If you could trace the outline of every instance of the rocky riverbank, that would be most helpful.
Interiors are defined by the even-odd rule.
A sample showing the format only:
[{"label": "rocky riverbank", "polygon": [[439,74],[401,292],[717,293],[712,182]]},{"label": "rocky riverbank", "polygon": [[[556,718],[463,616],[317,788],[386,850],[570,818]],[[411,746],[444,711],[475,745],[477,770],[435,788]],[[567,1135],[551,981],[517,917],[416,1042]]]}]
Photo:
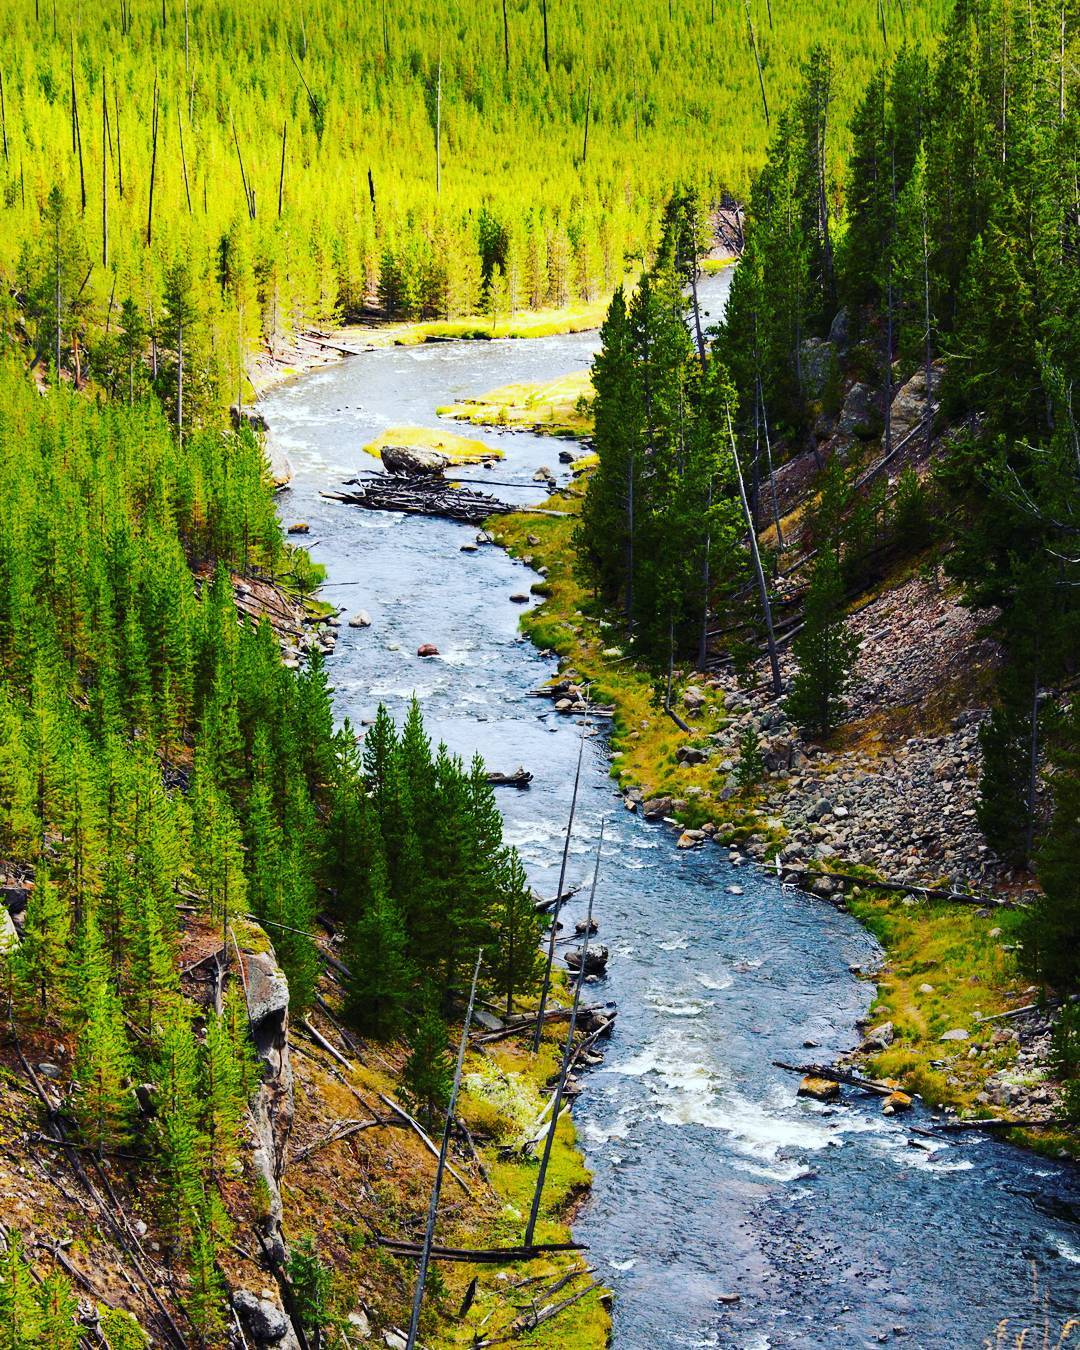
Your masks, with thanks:
[{"label": "rocky riverbank", "polygon": [[[1058,1116],[1058,1092],[1047,1070],[1050,1018],[1037,1008],[1015,1014],[1038,997],[1017,968],[1019,909],[1030,882],[1010,871],[984,844],[975,817],[980,725],[987,712],[981,694],[997,653],[978,636],[979,617],[962,608],[934,574],[901,577],[862,607],[854,622],[862,641],[851,697],[854,718],[835,741],[816,745],[799,736],[758,670],[742,683],[730,672],[679,678],[678,713],[691,729],[687,736],[655,706],[650,683],[615,643],[616,630],[593,605],[572,572],[572,520],[508,517],[493,527],[499,541],[543,574],[544,605],[527,615],[523,625],[537,643],[562,657],[560,681],[552,690],[557,708],[573,713],[589,684],[593,701],[612,708],[611,767],[628,808],[673,825],[672,840],[679,848],[724,848],[729,859],[775,867],[790,884],[808,885],[823,901],[847,907],[874,931],[886,953],[879,969],[857,971],[878,985],[866,1028],[888,1025],[887,1044],[871,1037],[853,1053],[861,1068],[920,1094],[928,1104],[953,1112],[994,1113],[1039,1120]],[[759,775],[740,773],[740,750],[748,729],[756,733],[764,767]],[[933,902],[917,887],[937,887],[986,898],[988,904]],[[1048,1149],[1072,1148],[1068,1138],[1044,1131],[1028,1140]],[[569,495],[553,504],[573,513],[578,503]],[[874,889],[875,878],[897,883],[896,890]]]}]

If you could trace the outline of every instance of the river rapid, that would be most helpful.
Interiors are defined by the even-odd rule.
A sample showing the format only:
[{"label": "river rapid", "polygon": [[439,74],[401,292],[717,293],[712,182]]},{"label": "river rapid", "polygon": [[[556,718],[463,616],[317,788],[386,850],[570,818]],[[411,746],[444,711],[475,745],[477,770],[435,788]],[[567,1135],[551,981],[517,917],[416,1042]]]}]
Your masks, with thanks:
[{"label": "river rapid", "polygon": [[[589,993],[619,1003],[617,1027],[602,1066],[590,1072],[575,1114],[595,1187],[574,1228],[602,1278],[615,1292],[613,1343],[617,1350],[713,1347],[980,1347],[1006,1317],[1012,1334],[1040,1323],[1031,1291],[1034,1268],[1053,1332],[1080,1306],[1080,1177],[1075,1169],[979,1137],[945,1145],[912,1134],[908,1119],[882,1117],[875,1102],[825,1106],[795,1098],[796,1079],[770,1065],[773,1060],[827,1059],[852,1046],[873,990],[849,968],[872,969],[881,953],[854,919],[746,867],[733,868],[719,848],[677,853],[670,831],[626,812],[614,790],[603,738],[588,740],[569,879],[585,877],[602,818],[606,818],[605,854],[596,905],[602,939],[612,951],[608,976]],[[319,497],[359,469],[376,467],[360,448],[390,425],[438,425],[435,407],[512,381],[546,381],[587,366],[599,340],[593,333],[520,341],[436,344],[368,353],[281,385],[262,402],[275,443],[289,455],[296,477],[280,500],[283,522],[308,521],[311,553],[328,571],[325,599],[372,616],[370,629],[343,628],[330,668],[338,714],[360,724],[382,700],[398,718],[413,692],[421,699],[430,733],[467,757],[479,749],[490,767],[508,771],[523,763],[535,776],[529,790],[499,789],[508,841],[517,846],[539,891],[554,893],[578,744],[576,724],[526,694],[554,673],[554,662],[520,637],[513,593],[528,589],[533,576],[495,546],[462,553],[476,531],[445,521],[370,512]],[[511,501],[537,501],[532,475],[542,463],[557,471],[558,443],[534,435],[474,430],[506,454],[495,473],[464,472],[522,484],[492,490]],[[730,281],[726,274],[704,282],[701,301],[718,319]],[[415,656],[425,641],[438,645],[438,659]],[[572,922],[584,911],[579,896],[564,915]]]}]

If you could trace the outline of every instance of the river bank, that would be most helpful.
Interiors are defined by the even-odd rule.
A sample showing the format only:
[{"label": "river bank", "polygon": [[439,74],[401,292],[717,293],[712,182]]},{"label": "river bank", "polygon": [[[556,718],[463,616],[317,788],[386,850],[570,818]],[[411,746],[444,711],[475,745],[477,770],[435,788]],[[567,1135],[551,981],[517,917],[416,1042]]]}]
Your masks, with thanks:
[{"label": "river bank", "polygon": [[[852,1044],[873,992],[851,972],[877,968],[882,950],[850,913],[787,887],[767,871],[733,863],[715,846],[671,848],[662,828],[625,807],[612,782],[607,738],[587,738],[568,876],[577,884],[591,868],[601,819],[607,827],[596,913],[611,961],[593,996],[618,1001],[618,1028],[573,1112],[593,1184],[572,1225],[602,1283],[614,1291],[612,1345],[619,1350],[645,1345],[800,1348],[861,1347],[903,1334],[927,1348],[979,1344],[1003,1317],[1016,1329],[1032,1325],[1029,1260],[1037,1260],[1054,1317],[1071,1313],[1078,1280],[1069,1255],[1080,1243],[1066,1206],[1076,1189],[1070,1170],[976,1136],[925,1140],[901,1116],[884,1118],[872,1099],[849,1098],[841,1108],[794,1097],[795,1080],[771,1064],[808,1057],[833,1062]],[[446,520],[364,511],[321,495],[366,465],[361,449],[388,427],[435,425],[435,409],[497,386],[551,383],[587,366],[597,346],[594,333],[528,342],[436,343],[377,351],[279,386],[262,409],[296,468],[281,511],[309,524],[308,547],[327,573],[324,596],[349,613],[365,609],[368,627],[341,626],[333,663],[335,713],[358,727],[382,701],[399,717],[416,692],[432,738],[505,772],[523,763],[533,774],[528,790],[499,789],[506,839],[516,846],[537,891],[551,895],[561,865],[569,796],[580,745],[578,720],[527,694],[554,678],[555,660],[523,637],[518,621],[541,597],[520,600],[540,578],[502,549],[477,542],[475,530]],[[480,426],[468,433],[506,452],[497,472],[500,496],[524,505],[535,501],[540,467],[567,483],[559,441]],[[580,893],[562,916],[570,927],[585,915]],[[713,313],[723,305],[722,278],[708,282]],[[460,475],[481,486],[488,473],[479,466]],[[617,630],[603,630],[603,647],[617,643]],[[440,656],[416,655],[429,642]]]},{"label": "river bank", "polygon": [[[569,518],[509,517],[492,524],[495,539],[543,575],[533,588],[544,601],[522,624],[534,642],[559,654],[561,680],[571,703],[586,682],[594,702],[612,706],[611,771],[628,809],[678,826],[673,842],[681,849],[720,848],[731,861],[769,865],[790,884],[806,884],[805,873],[819,874],[809,887],[822,902],[848,909],[875,934],[886,952],[881,967],[856,972],[876,984],[876,996],[865,1020],[866,1038],[849,1062],[920,1095],[927,1105],[952,1113],[1050,1119],[1059,1115],[1059,1092],[1048,1072],[1049,1016],[1037,1007],[1018,1017],[1013,1011],[1039,999],[1016,965],[1018,909],[1007,907],[1018,891],[982,844],[974,823],[974,760],[980,711],[948,710],[970,686],[940,699],[932,714],[945,724],[892,740],[885,708],[867,717],[836,746],[807,745],[760,682],[741,687],[733,676],[679,676],[679,713],[693,728],[686,737],[654,702],[651,684],[618,646],[617,630],[573,575],[571,537],[581,496],[568,495],[549,501]],[[931,615],[906,581],[882,599],[882,607],[905,611],[904,642],[908,668],[922,671],[918,636],[923,628],[939,649],[953,636],[961,646],[971,618],[938,590]],[[875,890],[873,879],[898,876],[906,883],[972,889],[989,903],[966,905],[917,900],[915,892]],[[739,744],[749,729],[758,735],[766,769],[752,784],[740,782]],[[1055,1130],[1027,1134],[1024,1141],[1049,1151],[1076,1151],[1076,1139]],[[854,873],[865,881],[843,880],[828,873]],[[873,661],[880,692],[881,647]],[[863,622],[880,626],[881,609]]]}]

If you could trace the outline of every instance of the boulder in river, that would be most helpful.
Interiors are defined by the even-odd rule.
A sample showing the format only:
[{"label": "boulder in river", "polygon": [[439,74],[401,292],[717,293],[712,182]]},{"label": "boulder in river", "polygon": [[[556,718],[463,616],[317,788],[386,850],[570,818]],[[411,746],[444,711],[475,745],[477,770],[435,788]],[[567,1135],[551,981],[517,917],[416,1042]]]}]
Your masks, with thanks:
[{"label": "boulder in river", "polygon": [[836,1100],[840,1097],[840,1086],[837,1082],[808,1074],[803,1077],[797,1090],[797,1096],[811,1098],[815,1100],[824,1102]]},{"label": "boulder in river", "polygon": [[438,656],[440,651],[434,643],[424,643],[419,646],[417,650],[417,655],[424,658]]},{"label": "boulder in river", "polygon": [[354,628],[364,628],[370,626],[372,622],[371,617],[367,611],[362,609],[355,612],[349,620],[349,627]]},{"label": "boulder in river", "polygon": [[414,476],[441,476],[450,463],[449,457],[438,451],[422,447],[398,446],[386,445],[381,448],[380,455],[383,465],[389,473],[397,475]]},{"label": "boulder in river", "polygon": [[645,819],[650,820],[661,819],[671,814],[673,806],[673,800],[669,795],[646,800],[643,804],[643,812]]},{"label": "boulder in river", "polygon": [[882,1107],[883,1114],[893,1114],[897,1112],[910,1110],[912,1106],[912,1097],[898,1089],[884,1099]]},{"label": "boulder in river", "polygon": [[[603,945],[590,945],[584,957],[584,975],[603,975],[606,971],[609,955],[607,947]],[[565,955],[565,960],[571,971],[579,971],[582,967],[582,950],[575,948],[568,951]]]},{"label": "boulder in river", "polygon": [[304,522],[296,522],[288,527],[287,534],[294,535],[307,535],[310,531],[310,527],[308,523]]}]

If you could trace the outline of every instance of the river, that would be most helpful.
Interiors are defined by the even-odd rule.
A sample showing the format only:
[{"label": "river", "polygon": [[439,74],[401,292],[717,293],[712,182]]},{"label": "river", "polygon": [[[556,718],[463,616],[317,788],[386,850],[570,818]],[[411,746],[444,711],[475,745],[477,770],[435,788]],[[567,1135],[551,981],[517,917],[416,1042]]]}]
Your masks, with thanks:
[{"label": "river", "polygon": [[[777,1058],[830,1057],[852,1046],[873,991],[849,967],[872,968],[880,952],[855,920],[745,867],[734,870],[720,849],[677,853],[670,832],[626,812],[614,790],[603,740],[589,741],[570,879],[584,876],[602,817],[606,817],[606,852],[597,899],[601,938],[613,951],[608,977],[591,992],[619,1003],[618,1025],[603,1066],[591,1072],[574,1114],[596,1185],[574,1229],[614,1294],[615,1350],[676,1347],[811,1347],[832,1350],[894,1343],[922,1347],[978,1347],[1008,1317],[1012,1336],[1035,1322],[1032,1267],[1054,1331],[1080,1306],[1080,1174],[1073,1168],[980,1137],[940,1146],[912,1134],[908,1120],[882,1117],[875,1102],[828,1107],[794,1098],[795,1079],[770,1065]],[[466,756],[478,749],[492,768],[529,767],[535,780],[527,791],[499,790],[508,839],[518,847],[539,890],[554,892],[577,746],[577,726],[526,693],[551,675],[555,666],[520,636],[513,593],[527,588],[533,576],[494,546],[461,553],[474,531],[451,522],[368,512],[319,497],[361,468],[375,467],[360,448],[389,425],[437,425],[435,407],[516,380],[549,380],[586,366],[598,342],[592,333],[531,340],[437,344],[372,352],[280,385],[263,402],[275,441],[293,461],[295,479],[281,500],[282,520],[309,522],[311,553],[329,569],[325,598],[372,615],[369,629],[344,628],[330,665],[337,711],[359,724],[383,700],[397,717],[415,691],[433,736]],[[494,476],[523,486],[493,489],[511,501],[536,500],[533,472],[543,463],[558,471],[556,442],[529,434],[469,431],[506,452]],[[702,286],[703,306],[718,317],[730,279],[724,274]],[[434,642],[441,657],[420,660],[416,648]]]}]

